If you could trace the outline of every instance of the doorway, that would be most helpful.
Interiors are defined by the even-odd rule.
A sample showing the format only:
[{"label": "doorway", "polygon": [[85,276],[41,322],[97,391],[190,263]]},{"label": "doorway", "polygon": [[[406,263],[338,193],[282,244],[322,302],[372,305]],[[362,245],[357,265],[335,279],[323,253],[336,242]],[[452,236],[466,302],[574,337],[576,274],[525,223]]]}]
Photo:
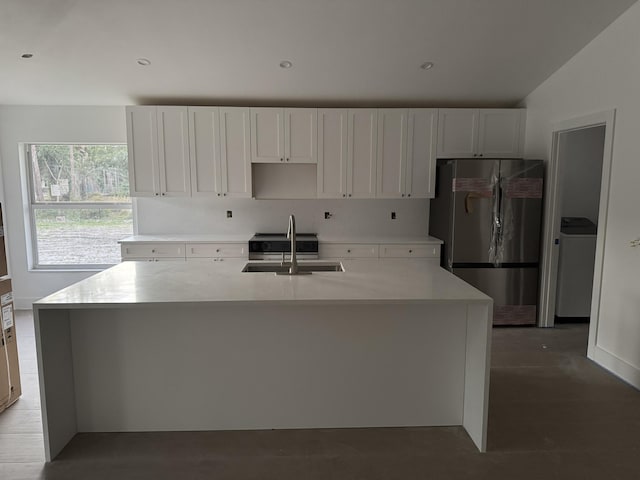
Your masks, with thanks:
[{"label": "doorway", "polygon": [[[597,333],[603,260],[607,220],[615,111],[611,110],[588,116],[569,120],[555,124],[552,130],[552,149],[548,167],[546,209],[543,242],[539,327],[553,327],[555,322],[559,266],[561,258],[562,217],[573,219],[585,218],[597,225],[589,314],[589,351],[594,347]],[[566,247],[568,239],[564,236]]]},{"label": "doorway", "polygon": [[559,194],[557,199],[561,220],[560,224],[558,270],[557,278],[554,323],[585,323],[589,321],[592,296],[600,196],[605,135],[606,126],[598,125],[560,133],[558,138],[559,144],[558,158],[559,166]]}]

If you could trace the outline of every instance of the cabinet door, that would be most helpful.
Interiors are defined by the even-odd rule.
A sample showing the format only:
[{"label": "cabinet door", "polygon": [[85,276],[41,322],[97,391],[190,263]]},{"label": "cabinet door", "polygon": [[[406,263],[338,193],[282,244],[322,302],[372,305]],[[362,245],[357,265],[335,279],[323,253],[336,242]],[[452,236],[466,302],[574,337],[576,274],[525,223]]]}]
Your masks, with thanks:
[{"label": "cabinet door", "polygon": [[291,109],[285,109],[285,126],[284,130],[285,146],[285,162],[296,163],[317,163],[317,109],[307,108],[295,108]]},{"label": "cabinet door", "polygon": [[134,106],[126,108],[126,114],[130,191],[130,196],[152,196],[159,195],[160,191],[159,179],[157,117],[157,106]]},{"label": "cabinet door", "polygon": [[524,110],[520,109],[479,109],[479,124],[478,155],[487,158],[518,158],[522,156],[522,136],[521,134],[524,121],[523,114]]},{"label": "cabinet door", "polygon": [[407,158],[406,195],[413,198],[433,198],[435,193],[436,152],[438,109],[410,109],[408,125]]},{"label": "cabinet door", "polygon": [[377,155],[377,198],[399,198],[405,196],[406,169],[407,159],[407,135],[408,109],[378,109]]},{"label": "cabinet door", "polygon": [[376,194],[377,122],[377,109],[355,109],[349,110],[348,139],[347,196],[357,198],[374,198]]},{"label": "cabinet door", "polygon": [[319,198],[342,198],[347,196],[347,163],[348,111],[344,109],[320,109],[318,113],[318,154],[317,177],[317,193]]},{"label": "cabinet door", "polygon": [[188,112],[187,107],[163,106],[157,107],[158,115],[158,134],[159,146],[158,151],[160,182],[160,192],[162,196],[191,196],[191,185],[189,151]]},{"label": "cabinet door", "polygon": [[284,162],[285,157],[284,146],[284,110],[281,108],[251,108],[251,146],[252,162],[257,163],[263,163]]},{"label": "cabinet door", "polygon": [[439,109],[437,158],[473,158],[476,151],[478,132],[478,109]]},{"label": "cabinet door", "polygon": [[250,132],[250,112],[248,108],[236,107],[220,107],[219,111],[220,117],[221,161],[223,196],[228,196],[242,198],[250,198],[252,194],[251,158],[250,143],[251,139]]},{"label": "cabinet door", "polygon": [[191,172],[191,190],[193,196],[222,196],[222,180],[220,154],[219,111],[218,107],[189,107],[189,125]]}]

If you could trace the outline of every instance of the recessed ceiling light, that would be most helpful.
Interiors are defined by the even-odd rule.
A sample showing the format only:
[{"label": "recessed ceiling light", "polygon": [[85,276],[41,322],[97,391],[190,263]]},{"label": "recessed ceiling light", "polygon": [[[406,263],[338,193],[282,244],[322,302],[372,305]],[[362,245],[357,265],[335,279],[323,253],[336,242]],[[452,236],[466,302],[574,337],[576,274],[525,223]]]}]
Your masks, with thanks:
[{"label": "recessed ceiling light", "polygon": [[32,58],[33,56],[33,54],[31,53],[25,53],[21,55],[21,58],[28,59]]},{"label": "recessed ceiling light", "polygon": [[138,64],[142,66],[147,66],[151,64],[151,62],[149,59],[145,58],[139,58],[136,60],[137,64]]},{"label": "recessed ceiling light", "polygon": [[420,65],[420,67],[421,69],[425,70],[429,70],[433,68],[434,67],[434,63],[432,62],[426,62]]},{"label": "recessed ceiling light", "polygon": [[283,61],[278,65],[282,68],[286,68],[285,69],[291,68],[293,64],[289,61]]}]

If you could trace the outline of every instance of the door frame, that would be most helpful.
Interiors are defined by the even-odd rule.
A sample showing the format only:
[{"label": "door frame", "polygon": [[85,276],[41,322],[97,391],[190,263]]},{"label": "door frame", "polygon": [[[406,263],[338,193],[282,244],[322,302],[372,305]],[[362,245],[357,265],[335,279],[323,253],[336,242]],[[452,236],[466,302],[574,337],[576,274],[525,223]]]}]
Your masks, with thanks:
[{"label": "door frame", "polygon": [[560,209],[561,196],[559,190],[561,176],[559,158],[560,135],[597,126],[605,126],[605,133],[597,237],[593,288],[589,334],[589,353],[596,344],[596,339],[600,307],[602,280],[610,190],[610,183],[613,152],[613,142],[615,123],[615,109],[580,117],[569,119],[552,124],[552,142],[550,158],[547,167],[547,182],[543,242],[539,327],[553,327],[554,323],[559,247],[555,240],[559,238],[561,220]]}]

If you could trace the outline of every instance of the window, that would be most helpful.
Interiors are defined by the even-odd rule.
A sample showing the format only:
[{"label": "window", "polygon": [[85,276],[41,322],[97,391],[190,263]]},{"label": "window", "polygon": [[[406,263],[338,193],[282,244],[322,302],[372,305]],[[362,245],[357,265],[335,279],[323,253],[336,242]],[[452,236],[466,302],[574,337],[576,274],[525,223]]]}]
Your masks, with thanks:
[{"label": "window", "polygon": [[120,250],[117,240],[132,234],[133,229],[131,200],[129,194],[127,145],[88,145],[30,144],[26,146],[27,153],[30,193],[30,216],[32,244],[33,268],[91,268],[108,266],[120,262]]}]

